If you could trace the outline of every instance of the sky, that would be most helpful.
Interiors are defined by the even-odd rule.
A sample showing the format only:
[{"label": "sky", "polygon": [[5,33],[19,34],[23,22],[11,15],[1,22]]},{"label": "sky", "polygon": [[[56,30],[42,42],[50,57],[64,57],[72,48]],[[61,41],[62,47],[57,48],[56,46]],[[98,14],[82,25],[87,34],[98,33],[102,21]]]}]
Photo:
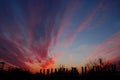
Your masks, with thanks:
[{"label": "sky", "polygon": [[3,61],[10,64],[24,69],[28,69],[34,72],[36,72],[40,70],[38,69],[49,68],[53,68],[58,67],[61,65],[63,65],[68,68],[72,66],[79,67],[89,62],[90,61],[94,61],[99,58],[113,62],[118,61],[120,61],[120,4],[119,6],[120,2],[119,0],[0,0],[0,61]]}]

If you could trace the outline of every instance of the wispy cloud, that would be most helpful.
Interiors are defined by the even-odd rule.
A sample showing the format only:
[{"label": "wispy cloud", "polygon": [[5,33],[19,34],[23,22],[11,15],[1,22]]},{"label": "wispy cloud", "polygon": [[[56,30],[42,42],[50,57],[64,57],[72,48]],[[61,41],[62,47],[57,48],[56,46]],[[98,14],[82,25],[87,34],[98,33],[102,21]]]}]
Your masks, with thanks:
[{"label": "wispy cloud", "polygon": [[90,59],[95,58],[107,58],[111,60],[114,56],[114,58],[113,60],[115,60],[115,57],[117,61],[118,60],[117,57],[120,56],[119,54],[120,52],[120,35],[119,37],[120,33],[120,32],[118,32],[116,33],[108,39],[105,41],[99,44],[96,49],[94,53],[92,53],[92,56],[91,54]]}]

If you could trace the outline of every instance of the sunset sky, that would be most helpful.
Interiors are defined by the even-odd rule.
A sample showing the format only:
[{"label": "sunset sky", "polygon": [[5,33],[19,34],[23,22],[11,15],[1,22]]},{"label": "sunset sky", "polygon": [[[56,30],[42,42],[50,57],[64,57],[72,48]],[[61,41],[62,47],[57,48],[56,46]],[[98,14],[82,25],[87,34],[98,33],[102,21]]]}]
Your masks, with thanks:
[{"label": "sunset sky", "polygon": [[35,72],[39,71],[40,68],[51,68],[58,67],[61,63],[61,65],[65,65],[67,67],[73,66],[80,67],[80,66],[85,64],[89,61],[93,61],[99,58],[103,58],[103,59],[112,61],[116,61],[120,60],[120,0],[0,0],[0,61],[4,61],[12,65],[24,68],[30,69],[30,70]]}]

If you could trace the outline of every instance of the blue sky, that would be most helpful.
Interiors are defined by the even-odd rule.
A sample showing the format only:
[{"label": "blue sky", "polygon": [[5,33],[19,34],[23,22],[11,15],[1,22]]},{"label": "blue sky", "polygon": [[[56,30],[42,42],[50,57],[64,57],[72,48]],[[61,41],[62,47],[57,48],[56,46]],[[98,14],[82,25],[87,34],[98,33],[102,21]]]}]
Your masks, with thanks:
[{"label": "blue sky", "polygon": [[85,64],[90,60],[99,58],[103,58],[107,60],[110,60],[115,61],[119,60],[120,54],[119,56],[120,50],[119,45],[120,41],[120,8],[120,1],[118,0],[0,0],[0,55],[0,60],[4,61],[13,65],[18,66],[22,68],[28,68],[34,71],[38,71],[41,68],[46,68],[57,67],[61,64],[65,65],[68,67],[72,66],[76,66],[78,67]]}]

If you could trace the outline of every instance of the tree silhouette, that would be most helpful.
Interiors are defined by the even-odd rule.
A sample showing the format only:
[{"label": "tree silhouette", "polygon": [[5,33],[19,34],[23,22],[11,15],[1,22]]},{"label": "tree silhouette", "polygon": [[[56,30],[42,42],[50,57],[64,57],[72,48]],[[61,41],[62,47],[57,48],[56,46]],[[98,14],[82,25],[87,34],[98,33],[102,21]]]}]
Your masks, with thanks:
[{"label": "tree silhouette", "polygon": [[[81,68],[82,74],[78,72],[78,68],[74,67],[71,67],[71,69],[65,68],[63,65],[58,68],[52,69],[54,68],[50,69],[40,69],[40,72],[38,73],[32,74],[34,73],[32,73],[28,70],[24,70],[20,68],[15,67],[11,68],[7,71],[3,70],[0,71],[0,80],[120,80],[120,72],[118,67],[117,69],[115,64],[109,64],[104,62],[103,59],[99,58],[101,59],[96,60],[98,61],[87,63],[87,65],[83,67],[83,65]],[[118,61],[118,66],[120,66],[120,65]],[[46,70],[46,75],[45,73]],[[43,70],[43,74],[42,72]]]}]

